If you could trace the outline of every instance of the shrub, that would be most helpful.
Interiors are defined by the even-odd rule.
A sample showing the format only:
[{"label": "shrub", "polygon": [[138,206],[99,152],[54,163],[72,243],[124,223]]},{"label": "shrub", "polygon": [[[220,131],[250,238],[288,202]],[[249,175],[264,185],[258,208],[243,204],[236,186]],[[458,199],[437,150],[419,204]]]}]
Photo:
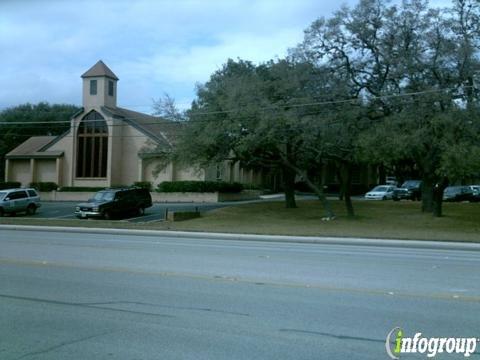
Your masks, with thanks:
[{"label": "shrub", "polygon": [[134,182],[133,186],[141,188],[146,189],[151,192],[152,190],[152,183],[148,181],[143,181],[141,182]]},{"label": "shrub", "polygon": [[310,193],[314,191],[309,187],[307,183],[303,181],[300,181],[295,183],[295,190],[301,192]]},{"label": "shrub", "polygon": [[[131,186],[119,184],[114,184],[116,185],[112,185],[109,187],[107,188],[114,189],[119,189],[130,188]],[[106,188],[101,188],[104,189]]]},{"label": "shrub", "polygon": [[19,188],[21,187],[21,183],[19,182],[13,182],[9,181],[11,182],[0,182],[0,190],[15,188]]},{"label": "shrub", "polygon": [[59,189],[58,188],[58,186],[56,183],[52,182],[32,182],[31,184],[30,182],[30,187],[34,188],[39,191],[42,192],[48,192]]},{"label": "shrub", "polygon": [[242,184],[243,188],[243,190],[264,190],[264,189],[261,185],[253,184]]},{"label": "shrub", "polygon": [[104,188],[106,187],[62,187],[58,190],[61,192],[95,192],[106,189]]},{"label": "shrub", "polygon": [[237,193],[243,191],[243,185],[239,183],[233,183],[210,181],[166,181],[159,184],[156,191],[161,192],[214,192]]}]

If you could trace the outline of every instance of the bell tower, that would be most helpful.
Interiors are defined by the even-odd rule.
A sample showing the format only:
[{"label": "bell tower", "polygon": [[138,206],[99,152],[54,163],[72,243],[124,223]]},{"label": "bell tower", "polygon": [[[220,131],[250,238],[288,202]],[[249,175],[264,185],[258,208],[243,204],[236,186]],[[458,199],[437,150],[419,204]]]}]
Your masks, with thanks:
[{"label": "bell tower", "polygon": [[116,100],[117,98],[117,85],[118,77],[100,60],[92,67],[81,76],[83,80],[83,106],[85,110],[102,107],[103,106],[115,108],[117,104]]}]

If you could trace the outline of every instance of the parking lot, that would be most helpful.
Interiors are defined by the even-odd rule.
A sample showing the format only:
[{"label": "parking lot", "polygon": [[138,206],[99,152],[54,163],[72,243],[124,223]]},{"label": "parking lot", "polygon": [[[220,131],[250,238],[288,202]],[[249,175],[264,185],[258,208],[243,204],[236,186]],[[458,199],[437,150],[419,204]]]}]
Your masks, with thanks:
[{"label": "parking lot", "polygon": [[[263,195],[259,200],[254,200],[214,203],[154,203],[152,207],[145,209],[145,213],[142,217],[134,214],[127,214],[121,217],[114,218],[120,221],[127,221],[133,223],[144,223],[158,221],[165,221],[167,212],[177,211],[195,211],[206,212],[223,207],[236,206],[249,203],[267,201],[284,201],[284,194]],[[74,213],[78,202],[72,201],[41,201],[41,206],[34,215],[28,215],[24,213],[17,213],[14,217],[24,218],[47,219],[78,219]],[[303,194],[295,196],[297,200],[315,200],[318,198],[313,195]],[[360,200],[364,200],[364,196],[355,196],[351,199]],[[329,196],[329,199],[337,199],[337,196]],[[89,221],[97,221],[100,219],[89,219]],[[13,215],[5,214],[8,218]]]},{"label": "parking lot", "polygon": [[[226,203],[154,203],[152,207],[146,209],[144,216],[130,215],[118,219],[135,223],[145,222],[160,221],[165,219],[167,211],[193,211],[197,210],[203,212],[231,205],[231,203],[224,202]],[[55,202],[43,202],[35,215],[27,215],[23,213],[17,214],[14,216],[25,218],[65,219],[77,219],[74,213],[77,202]]]}]

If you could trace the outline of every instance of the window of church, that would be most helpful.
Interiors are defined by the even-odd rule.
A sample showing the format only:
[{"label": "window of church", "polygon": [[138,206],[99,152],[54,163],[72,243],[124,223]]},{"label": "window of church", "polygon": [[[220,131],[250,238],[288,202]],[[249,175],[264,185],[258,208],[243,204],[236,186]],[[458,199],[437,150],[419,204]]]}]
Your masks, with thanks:
[{"label": "window of church", "polygon": [[90,95],[97,95],[97,80],[90,80]]},{"label": "window of church", "polygon": [[113,81],[110,81],[109,79],[108,86],[108,95],[110,96],[114,96],[114,85]]},{"label": "window of church", "polygon": [[78,129],[77,142],[77,151],[76,176],[80,178],[105,178],[107,173],[108,136],[108,126],[102,115],[95,111],[90,111],[81,121]]}]

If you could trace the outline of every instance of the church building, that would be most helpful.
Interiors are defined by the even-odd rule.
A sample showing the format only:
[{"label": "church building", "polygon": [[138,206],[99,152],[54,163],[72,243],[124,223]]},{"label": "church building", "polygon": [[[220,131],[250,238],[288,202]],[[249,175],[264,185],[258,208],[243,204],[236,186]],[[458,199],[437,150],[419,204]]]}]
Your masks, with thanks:
[{"label": "church building", "polygon": [[191,180],[214,180],[237,181],[248,183],[261,183],[260,175],[250,170],[243,169],[236,164],[222,165],[209,169],[200,169],[193,165],[189,167],[181,167],[174,163],[164,163],[161,157],[162,151],[167,151],[173,146],[181,129],[179,123],[123,108],[117,106],[117,84],[120,79],[100,60],[81,76],[83,84],[83,102],[81,111],[72,116],[70,130],[59,136],[33,136],[6,155],[6,181],[17,181],[26,186],[33,182],[54,182],[60,186],[77,187],[108,187],[116,185],[130,185],[138,181],[150,181],[154,187],[162,181]]}]

